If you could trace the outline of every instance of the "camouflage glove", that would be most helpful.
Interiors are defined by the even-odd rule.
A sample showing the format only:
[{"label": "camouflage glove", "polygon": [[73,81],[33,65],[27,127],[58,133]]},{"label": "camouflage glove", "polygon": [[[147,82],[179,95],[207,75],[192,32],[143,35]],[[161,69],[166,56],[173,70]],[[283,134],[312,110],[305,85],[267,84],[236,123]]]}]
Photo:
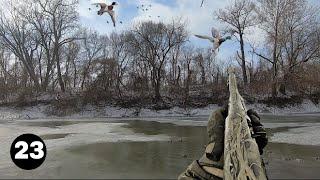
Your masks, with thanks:
[{"label": "camouflage glove", "polygon": [[[205,151],[205,154],[198,160],[193,162],[177,179],[184,180],[198,179],[203,180],[219,180],[223,179],[221,176],[221,172],[223,168],[223,162],[224,144],[224,140],[225,120],[228,115],[228,107],[214,111],[211,115],[208,122],[207,130],[209,138],[209,142]],[[266,132],[263,127],[260,121],[260,118],[256,112],[252,110],[248,110],[247,114],[251,120],[248,123],[249,127],[253,129],[253,133],[252,137],[255,138],[259,148],[260,154],[262,154],[264,148],[268,142]],[[214,172],[207,171],[209,170],[204,167],[208,167],[214,170]]]},{"label": "camouflage glove", "polygon": [[[228,115],[228,107],[224,107],[226,108],[220,109],[211,114],[210,118],[208,123],[207,130],[209,138],[209,145],[214,142],[214,146],[210,151],[210,148],[208,153],[208,147],[206,151],[207,158],[208,158],[214,161],[219,161],[222,155],[223,155],[224,147],[224,136],[225,124],[225,120]],[[247,115],[248,115],[251,121],[247,121],[250,128],[252,128],[253,132],[252,137],[255,138],[257,145],[258,145],[260,154],[263,154],[263,150],[267,144],[268,142],[266,131],[260,121],[260,117],[257,113],[257,112],[251,109],[247,111]]]},{"label": "camouflage glove", "polygon": [[[187,167],[187,169],[177,178],[180,180],[189,180],[193,179],[206,180],[222,180],[221,175],[223,171],[223,163],[224,141],[224,133],[225,119],[227,116],[227,108],[223,108],[225,109],[220,109],[212,113],[208,121],[207,131],[209,136],[209,142],[206,149],[204,155],[200,159],[195,161]],[[209,167],[217,172],[210,172],[204,168]]]},{"label": "camouflage glove", "polygon": [[214,161],[220,161],[222,154],[223,156],[224,148],[224,136],[225,124],[225,120],[228,114],[228,109],[226,106],[225,108],[216,110],[216,111],[212,113],[209,119],[207,127],[207,130],[209,138],[209,143],[208,147],[210,147],[210,143],[215,145],[211,147],[213,148],[207,148],[206,151],[207,158],[208,158]]},{"label": "camouflage glove", "polygon": [[260,121],[260,117],[259,116],[254,110],[251,109],[247,111],[247,115],[248,115],[251,121],[252,122],[248,121],[248,124],[251,129],[252,127],[253,132],[252,137],[255,138],[257,144],[259,148],[260,155],[264,154],[263,153],[263,150],[266,145],[267,145],[268,141],[268,140],[267,136],[266,131]]}]

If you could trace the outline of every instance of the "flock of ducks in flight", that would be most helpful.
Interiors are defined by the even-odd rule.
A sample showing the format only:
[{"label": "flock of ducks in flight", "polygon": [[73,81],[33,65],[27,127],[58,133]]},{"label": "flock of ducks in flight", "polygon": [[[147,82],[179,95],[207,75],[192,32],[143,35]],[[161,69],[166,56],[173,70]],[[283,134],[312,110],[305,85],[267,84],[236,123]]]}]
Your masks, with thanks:
[{"label": "flock of ducks in flight", "polygon": [[[228,40],[232,40],[231,39],[235,32],[231,32],[229,36],[223,37],[222,37],[220,33],[217,29],[213,28],[211,30],[211,36],[201,35],[199,35],[195,34],[195,37],[202,39],[208,40],[209,41],[213,44],[212,51],[213,54],[216,54],[216,51],[219,51],[219,46],[220,48],[221,44]],[[118,3],[117,2],[113,2],[109,5],[108,5],[105,3],[95,3],[91,4],[94,5],[97,7],[101,6],[99,11],[97,11],[97,15],[102,15],[105,13],[109,14],[109,17],[110,15],[114,27],[116,27],[116,21],[114,7],[118,5]],[[146,5],[142,4],[141,6],[137,6],[137,9],[140,9],[145,12],[151,10],[152,6],[150,3],[150,5]],[[200,6],[202,7],[204,3],[204,0],[202,0]],[[122,24],[122,20],[118,23]],[[91,8],[88,9],[91,11]],[[157,17],[160,18],[160,16]],[[106,22],[109,23],[109,21]]]}]

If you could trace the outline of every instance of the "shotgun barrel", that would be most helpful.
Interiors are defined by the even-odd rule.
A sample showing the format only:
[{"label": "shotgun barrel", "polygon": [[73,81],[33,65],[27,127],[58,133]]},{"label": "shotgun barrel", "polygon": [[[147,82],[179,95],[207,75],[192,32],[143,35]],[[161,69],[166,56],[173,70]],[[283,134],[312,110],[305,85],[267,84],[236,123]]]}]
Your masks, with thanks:
[{"label": "shotgun barrel", "polygon": [[262,163],[262,160],[259,153],[259,150],[254,138],[251,137],[251,132],[248,125],[247,121],[249,117],[247,116],[244,101],[240,94],[238,90],[235,72],[235,68],[229,68],[228,72],[229,74],[229,83],[228,81],[230,95],[229,100],[229,106],[228,115],[225,122],[225,128],[224,151],[224,179],[229,180],[265,180],[267,179],[266,175],[265,168]]}]

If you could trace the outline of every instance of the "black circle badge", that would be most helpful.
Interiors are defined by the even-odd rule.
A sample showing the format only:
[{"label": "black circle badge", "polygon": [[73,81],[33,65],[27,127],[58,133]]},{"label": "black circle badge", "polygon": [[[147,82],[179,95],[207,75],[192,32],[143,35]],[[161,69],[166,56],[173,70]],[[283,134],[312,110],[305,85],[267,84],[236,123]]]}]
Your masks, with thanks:
[{"label": "black circle badge", "polygon": [[21,169],[30,170],[38,168],[44,161],[46,157],[46,147],[44,142],[39,136],[32,134],[23,134],[15,139],[12,144],[11,147],[10,152],[12,161]]}]

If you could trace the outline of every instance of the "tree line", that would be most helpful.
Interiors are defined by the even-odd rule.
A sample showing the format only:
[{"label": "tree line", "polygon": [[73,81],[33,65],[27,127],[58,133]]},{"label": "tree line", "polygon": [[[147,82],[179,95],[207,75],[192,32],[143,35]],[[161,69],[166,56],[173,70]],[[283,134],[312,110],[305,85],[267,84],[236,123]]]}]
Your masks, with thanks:
[{"label": "tree line", "polygon": [[[235,0],[226,7],[215,12],[214,17],[225,26],[226,31],[235,31],[235,38],[239,44],[239,49],[232,59],[224,59],[218,62],[213,58],[209,49],[195,48],[189,41],[191,34],[187,29],[187,24],[180,18],[176,18],[169,23],[153,22],[141,22],[124,31],[107,35],[102,35],[95,31],[81,26],[77,10],[78,0],[27,0],[23,2],[13,1],[4,3],[0,8],[0,95],[2,103],[26,100],[27,97],[37,96],[44,93],[69,93],[82,97],[84,101],[89,103],[110,102],[136,104],[147,103],[160,103],[178,105],[197,105],[203,103],[218,103],[228,96],[226,68],[234,62],[238,62],[238,76],[241,81],[240,88],[244,96],[276,99],[283,96],[320,97],[320,38],[319,9],[309,4],[304,0]],[[262,30],[265,41],[262,46],[248,40],[247,35],[256,29]]]}]

